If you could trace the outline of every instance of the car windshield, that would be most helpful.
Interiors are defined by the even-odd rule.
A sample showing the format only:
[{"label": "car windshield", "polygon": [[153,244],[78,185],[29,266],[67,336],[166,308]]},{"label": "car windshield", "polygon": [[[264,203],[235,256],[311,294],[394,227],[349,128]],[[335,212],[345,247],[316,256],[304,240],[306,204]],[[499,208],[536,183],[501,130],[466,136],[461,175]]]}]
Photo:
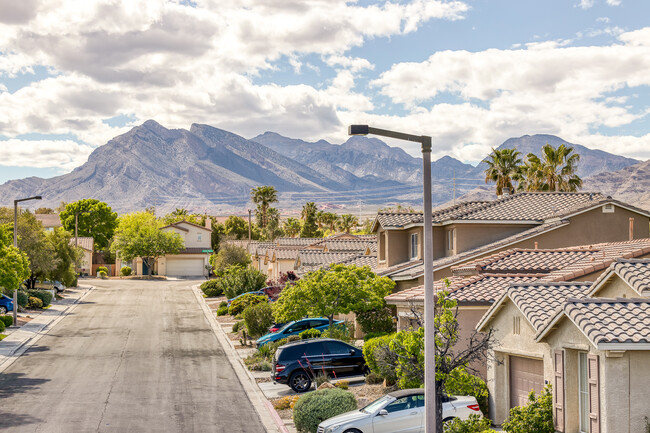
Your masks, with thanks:
[{"label": "car windshield", "polygon": [[282,332],[289,327],[295,323],[295,321],[291,321],[293,322],[288,322],[288,323],[280,327],[276,332],[278,333]]},{"label": "car windshield", "polygon": [[394,400],[394,397],[392,397],[387,395],[378,399],[361,409],[360,410],[365,413],[372,413],[376,412],[382,408],[385,405],[390,402]]}]

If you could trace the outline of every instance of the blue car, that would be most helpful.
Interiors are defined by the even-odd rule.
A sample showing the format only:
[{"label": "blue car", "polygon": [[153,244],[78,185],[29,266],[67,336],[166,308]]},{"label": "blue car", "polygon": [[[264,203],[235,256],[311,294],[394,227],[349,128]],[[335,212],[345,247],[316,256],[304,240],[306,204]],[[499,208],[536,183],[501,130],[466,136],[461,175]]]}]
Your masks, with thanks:
[{"label": "blue car", "polygon": [[13,301],[11,298],[3,294],[0,298],[0,314],[5,314],[9,312],[13,311],[14,306]]},{"label": "blue car", "polygon": [[[258,347],[271,342],[286,338],[291,335],[297,335],[306,330],[314,328],[322,332],[328,328],[329,324],[329,319],[325,318],[308,318],[289,322],[276,332],[267,334],[259,338],[256,342]],[[333,322],[336,325],[344,323],[342,320],[337,320]]]}]

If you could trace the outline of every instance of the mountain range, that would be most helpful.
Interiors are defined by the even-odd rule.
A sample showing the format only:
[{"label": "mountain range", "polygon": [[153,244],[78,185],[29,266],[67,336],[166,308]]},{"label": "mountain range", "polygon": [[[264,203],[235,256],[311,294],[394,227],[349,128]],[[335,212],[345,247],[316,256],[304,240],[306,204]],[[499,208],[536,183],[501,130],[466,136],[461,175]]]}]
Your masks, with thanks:
[{"label": "mountain range", "polygon": [[[344,206],[383,205],[388,203],[417,204],[421,202],[421,158],[413,157],[400,148],[390,146],[376,138],[352,137],[340,145],[321,140],[312,143],[268,132],[250,139],[207,125],[193,124],[190,129],[167,129],[151,119],[94,150],[86,163],[67,174],[47,179],[35,177],[9,181],[0,186],[0,205],[11,205],[14,198],[40,195],[44,198],[37,206],[56,207],[62,200],[67,202],[90,197],[105,201],[119,212],[127,212],[153,206],[161,213],[182,207],[194,212],[241,212],[249,203],[250,188],[261,185],[273,185],[280,194],[280,207],[287,209],[298,208],[307,201]],[[638,180],[650,169],[649,164],[577,145],[573,145],[582,158],[578,173],[595,175],[585,180],[586,185],[592,185],[604,192],[610,191],[630,197],[642,192],[631,184],[625,189],[620,179],[630,179],[629,175],[614,176],[618,170],[639,170],[633,173]],[[474,166],[446,156],[432,162],[433,190],[434,203],[444,203],[479,185],[484,179],[484,164]],[[538,153],[544,143],[556,145],[567,142],[552,135],[534,135],[509,139],[499,147],[515,147],[524,155],[530,152]]]}]

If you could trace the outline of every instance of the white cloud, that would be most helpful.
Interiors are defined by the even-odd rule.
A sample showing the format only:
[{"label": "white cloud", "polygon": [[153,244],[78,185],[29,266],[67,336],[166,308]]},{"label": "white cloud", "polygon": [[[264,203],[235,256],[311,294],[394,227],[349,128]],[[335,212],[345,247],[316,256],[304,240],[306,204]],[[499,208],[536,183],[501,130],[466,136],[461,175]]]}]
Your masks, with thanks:
[{"label": "white cloud", "polygon": [[6,141],[0,141],[0,149],[2,149],[3,158],[2,165],[43,168],[50,167],[57,167],[67,172],[84,163],[92,151],[91,147],[82,145],[70,140],[28,140],[10,139]]},{"label": "white cloud", "polygon": [[617,6],[621,5],[622,1],[620,0],[606,0],[606,3],[611,6]]},{"label": "white cloud", "polygon": [[580,3],[577,5],[583,9],[588,9],[592,7],[594,3],[594,0],[580,0]]}]

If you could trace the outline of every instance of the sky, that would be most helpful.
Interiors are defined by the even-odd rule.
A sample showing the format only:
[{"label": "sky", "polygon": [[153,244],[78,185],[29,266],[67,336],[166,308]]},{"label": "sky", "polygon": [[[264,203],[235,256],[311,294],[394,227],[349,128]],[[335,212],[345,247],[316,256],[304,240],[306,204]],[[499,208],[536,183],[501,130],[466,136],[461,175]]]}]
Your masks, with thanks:
[{"label": "sky", "polygon": [[[268,130],[309,141],[345,142],[348,124],[366,123],[376,127],[433,137],[433,159],[447,155],[475,164],[508,138],[540,133],[557,135],[569,142],[644,160],[650,157],[650,2],[646,0],[354,0],[0,0],[0,182],[31,176],[50,177],[63,174],[84,163],[93,149],[151,118],[168,128],[189,128],[192,123],[204,123],[251,138]],[[393,141],[415,157],[420,153],[416,144]]]}]

